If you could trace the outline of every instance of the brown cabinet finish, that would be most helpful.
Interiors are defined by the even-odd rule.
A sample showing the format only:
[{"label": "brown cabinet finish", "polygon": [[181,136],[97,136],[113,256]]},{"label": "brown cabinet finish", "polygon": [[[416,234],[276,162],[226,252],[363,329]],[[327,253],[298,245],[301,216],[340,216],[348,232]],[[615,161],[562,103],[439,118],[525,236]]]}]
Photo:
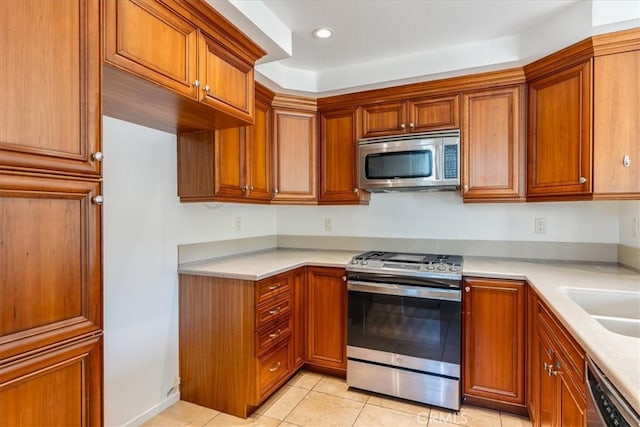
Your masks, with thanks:
[{"label": "brown cabinet finish", "polygon": [[0,361],[92,331],[98,331],[102,328],[101,255],[101,208],[92,203],[92,199],[100,193],[100,182],[63,179],[59,177],[31,176],[0,171],[0,233],[2,237],[0,267]]},{"label": "brown cabinet finish", "polygon": [[104,76],[105,85],[104,102],[107,115],[170,132],[232,127],[252,123],[254,111],[254,78],[253,63],[265,53],[202,0],[114,0],[105,3],[104,22],[105,69]]},{"label": "brown cabinet finish", "polygon": [[395,101],[366,105],[362,105],[362,134],[365,138],[415,132],[455,129],[459,127],[458,94],[451,95],[415,99],[407,101]]},{"label": "brown cabinet finish", "polygon": [[317,203],[317,156],[316,117],[315,111],[304,110],[287,107],[280,107],[273,105],[274,122],[273,129],[273,193],[272,202],[306,203],[313,204]]},{"label": "brown cabinet finish", "polygon": [[530,292],[529,303],[535,306],[529,310],[529,314],[534,316],[529,327],[531,350],[532,357],[529,369],[529,409],[534,426],[557,426],[561,427],[586,426],[586,402],[585,365],[585,352],[560,323],[542,301]]},{"label": "brown cabinet finish", "polygon": [[463,391],[466,401],[503,410],[526,414],[525,403],[525,292],[526,286],[524,282],[492,279],[466,278],[464,282],[463,309],[464,316],[463,369]]},{"label": "brown cabinet finish", "polygon": [[346,331],[347,301],[346,278],[344,269],[321,267],[307,267],[307,364],[313,368],[341,375],[346,375]]},{"label": "brown cabinet finish", "polygon": [[594,59],[594,181],[593,185],[594,197],[603,198],[640,198],[640,101],[640,49],[616,54],[599,56]]},{"label": "brown cabinet finish", "polygon": [[306,282],[306,268],[300,268],[291,272],[290,281],[293,291],[294,304],[292,318],[293,316],[293,368],[298,369],[304,365],[306,358],[306,327],[307,323],[306,314],[307,289]]},{"label": "brown cabinet finish", "polygon": [[319,116],[320,126],[320,185],[319,204],[367,204],[370,199],[370,193],[358,189],[358,148],[359,108],[350,108],[343,110],[320,112]]},{"label": "brown cabinet finish", "polygon": [[100,336],[88,336],[15,361],[0,364],[0,426],[102,426],[101,394],[102,386],[102,340]]},{"label": "brown cabinet finish", "polygon": [[268,203],[271,197],[270,188],[271,138],[270,133],[271,110],[267,100],[263,100],[261,93],[264,89],[257,95],[256,106],[256,121],[254,126],[230,128],[215,131],[211,130],[190,132],[178,134],[178,194],[182,202],[215,200],[223,201]]},{"label": "brown cabinet finish", "polygon": [[[99,179],[102,165],[91,156],[101,150],[100,65],[99,1],[62,0],[54,2],[1,1],[0,6],[0,61],[3,65],[0,76],[0,168],[46,171],[58,174],[89,175]],[[35,88],[37,95],[35,99],[26,95],[25,88]]]},{"label": "brown cabinet finish", "polygon": [[462,186],[462,195],[465,202],[480,201],[518,201],[524,199],[524,120],[524,85],[469,92],[465,92],[462,96],[461,167]]},{"label": "brown cabinet finish", "polygon": [[591,194],[592,177],[591,172],[592,155],[591,150],[591,89],[592,85],[591,60],[529,82],[529,109],[527,151],[527,197],[532,199],[559,196],[575,198],[589,198]]}]

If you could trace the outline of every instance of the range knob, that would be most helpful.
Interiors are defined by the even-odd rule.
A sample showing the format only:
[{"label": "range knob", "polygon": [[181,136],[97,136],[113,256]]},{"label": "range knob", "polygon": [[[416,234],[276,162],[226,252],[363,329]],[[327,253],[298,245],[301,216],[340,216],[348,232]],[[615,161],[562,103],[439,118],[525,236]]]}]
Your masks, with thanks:
[{"label": "range knob", "polygon": [[437,268],[438,271],[445,271],[447,269],[445,265],[441,263],[441,264],[438,265]]},{"label": "range knob", "polygon": [[430,262],[426,267],[427,270],[434,270],[435,268],[435,266]]},{"label": "range knob", "polygon": [[361,265],[368,265],[368,264],[367,260],[362,259],[364,260],[361,261]]},{"label": "range knob", "polygon": [[354,258],[354,259],[351,260],[351,264],[357,264],[358,262],[358,260]]},{"label": "range knob", "polygon": [[451,265],[449,268],[450,271],[453,272],[457,272],[459,269],[460,268],[454,265]]}]

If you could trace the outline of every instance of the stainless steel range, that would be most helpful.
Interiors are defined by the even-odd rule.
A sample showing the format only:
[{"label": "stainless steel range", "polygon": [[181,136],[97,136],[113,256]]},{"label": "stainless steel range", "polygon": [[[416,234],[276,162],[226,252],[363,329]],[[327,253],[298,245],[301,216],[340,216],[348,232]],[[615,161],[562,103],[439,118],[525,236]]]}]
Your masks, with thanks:
[{"label": "stainless steel range", "polygon": [[349,386],[456,410],[460,410],[461,308],[461,285],[463,260],[461,256],[387,252],[367,252],[353,257],[347,268],[348,283],[347,382]]}]

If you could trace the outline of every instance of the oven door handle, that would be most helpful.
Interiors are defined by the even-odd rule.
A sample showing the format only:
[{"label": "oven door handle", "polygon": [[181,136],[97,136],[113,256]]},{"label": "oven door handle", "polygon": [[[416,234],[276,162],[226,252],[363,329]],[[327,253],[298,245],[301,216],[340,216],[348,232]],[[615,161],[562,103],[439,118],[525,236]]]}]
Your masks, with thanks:
[{"label": "oven door handle", "polygon": [[427,299],[434,299],[450,301],[461,301],[461,290],[451,289],[444,289],[413,286],[408,286],[389,283],[366,282],[349,280],[347,284],[347,290],[369,293],[374,293],[386,295],[392,295],[403,296]]}]

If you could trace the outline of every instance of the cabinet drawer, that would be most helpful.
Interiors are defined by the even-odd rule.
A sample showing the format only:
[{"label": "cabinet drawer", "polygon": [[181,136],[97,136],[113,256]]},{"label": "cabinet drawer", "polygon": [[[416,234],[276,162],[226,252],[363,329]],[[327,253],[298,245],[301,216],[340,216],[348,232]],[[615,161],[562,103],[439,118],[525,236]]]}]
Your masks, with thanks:
[{"label": "cabinet drawer", "polygon": [[258,367],[257,372],[259,377],[258,382],[259,398],[261,399],[277,386],[283,380],[287,377],[291,370],[291,359],[290,354],[291,344],[291,340],[287,339],[282,345],[258,360]]},{"label": "cabinet drawer", "polygon": [[289,315],[285,320],[266,328],[261,332],[256,334],[256,355],[261,356],[284,339],[288,339],[292,332],[292,326],[293,318]]},{"label": "cabinet drawer", "polygon": [[260,304],[282,294],[289,292],[291,288],[288,274],[284,275],[279,275],[257,282],[256,287],[256,304]]},{"label": "cabinet drawer", "polygon": [[575,373],[574,378],[580,384],[585,377],[585,356],[584,352],[581,348],[558,321],[556,320],[554,315],[549,311],[543,303],[539,301],[538,306],[538,322],[539,328],[544,329],[548,336],[558,343],[560,352],[559,357],[566,363],[570,365],[569,372]]},{"label": "cabinet drawer", "polygon": [[282,319],[290,314],[292,309],[292,302],[291,293],[288,293],[270,302],[263,304],[256,309],[256,330],[259,330],[266,325]]}]

